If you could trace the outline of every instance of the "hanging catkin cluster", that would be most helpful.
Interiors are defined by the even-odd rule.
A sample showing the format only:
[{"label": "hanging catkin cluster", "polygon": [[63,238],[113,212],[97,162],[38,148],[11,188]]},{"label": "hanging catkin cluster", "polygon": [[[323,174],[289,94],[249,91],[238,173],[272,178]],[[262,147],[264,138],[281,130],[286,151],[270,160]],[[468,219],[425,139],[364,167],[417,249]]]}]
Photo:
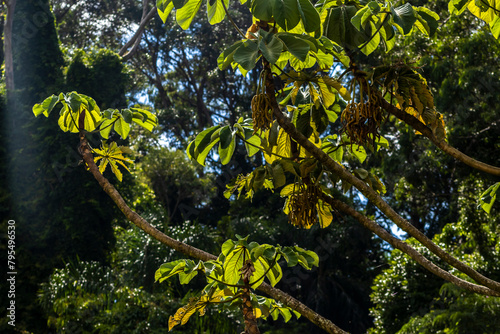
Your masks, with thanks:
[{"label": "hanging catkin cluster", "polygon": [[372,92],[369,96],[369,101],[365,103],[362,102],[358,103],[352,101],[348,103],[341,116],[341,121],[343,125],[342,131],[348,136],[352,144],[365,145],[370,140],[374,143],[375,139],[381,137],[378,131],[383,118],[378,96]]},{"label": "hanging catkin cluster", "polygon": [[270,128],[273,120],[272,117],[272,113],[271,106],[268,99],[267,95],[264,93],[258,93],[252,98],[251,103],[252,114],[254,133],[258,130],[266,130]]},{"label": "hanging catkin cluster", "polygon": [[318,200],[321,194],[321,189],[317,186],[313,184],[306,185],[301,183],[298,190],[290,195],[287,202],[289,222],[294,225],[304,228],[309,228],[318,221],[318,215],[317,206]]}]

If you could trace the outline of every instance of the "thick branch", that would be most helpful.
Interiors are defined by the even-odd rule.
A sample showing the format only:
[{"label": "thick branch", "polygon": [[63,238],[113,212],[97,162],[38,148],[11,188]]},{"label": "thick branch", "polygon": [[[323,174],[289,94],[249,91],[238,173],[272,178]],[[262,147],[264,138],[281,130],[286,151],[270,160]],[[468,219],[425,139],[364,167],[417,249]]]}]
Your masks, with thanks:
[{"label": "thick branch", "polygon": [[[128,42],[121,48],[118,54],[123,57],[123,60],[126,61],[131,58],[136,51],[140,43],[145,27],[149,22],[153,18],[157,12],[156,7],[153,7],[145,16],[145,11],[143,12],[143,16],[139,25],[138,29]],[[127,53],[127,51],[132,45],[132,47]]]},{"label": "thick branch", "polygon": [[[194,247],[174,239],[168,236],[154,227],[129,207],[114,186],[100,173],[98,168],[94,161],[89,147],[84,137],[80,145],[80,151],[84,160],[90,171],[101,187],[111,198],[129,220],[148,234],[165,245],[184,254],[203,261],[214,260],[217,256]],[[307,318],[313,323],[330,334],[348,334],[334,324],[291,296],[280,290],[273,287],[266,283],[262,283],[258,289],[295,310]]]},{"label": "thick branch", "polygon": [[290,137],[310,153],[329,170],[358,189],[362,194],[376,206],[390,219],[399,227],[417,240],[440,258],[478,282],[496,291],[500,292],[500,283],[486,277],[452,256],[439,247],[416,228],[398,214],[394,210],[390,205],[386,203],[378,193],[361,180],[357,178],[346,170],[323,151],[312,143],[301,133],[296,128],[282,112],[275,98],[275,91],[273,78],[269,63],[264,60],[265,68],[267,74],[266,81],[266,92],[273,108],[273,114],[279,124]]},{"label": "thick branch", "polygon": [[462,288],[479,294],[491,296],[500,296],[500,292],[495,291],[483,286],[471,283],[455,276],[447,271],[441,268],[428,259],[407,243],[393,236],[383,228],[375,222],[369,219],[345,203],[329,196],[323,196],[323,200],[330,204],[334,208],[342,212],[351,216],[360,222],[361,224],[394,247],[400,250],[411,257],[414,260],[435,275],[448,281]]},{"label": "thick branch", "polygon": [[437,139],[432,130],[416,118],[388,102],[382,98],[382,108],[384,109],[415,129],[420,132],[426,137],[432,141],[436,146],[449,155],[473,168],[486,173],[497,176],[500,176],[500,168],[486,164],[466,155],[455,148],[449,145],[446,141]]}]

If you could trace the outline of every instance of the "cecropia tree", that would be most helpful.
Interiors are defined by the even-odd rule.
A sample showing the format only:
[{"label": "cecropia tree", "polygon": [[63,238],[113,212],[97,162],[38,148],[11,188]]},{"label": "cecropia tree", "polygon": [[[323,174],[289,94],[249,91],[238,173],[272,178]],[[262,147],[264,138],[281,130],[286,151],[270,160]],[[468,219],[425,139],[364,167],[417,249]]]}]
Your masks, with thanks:
[{"label": "cecropia tree", "polygon": [[[464,289],[488,296],[500,296],[500,283],[488,278],[443,250],[394,210],[383,198],[386,186],[375,174],[351,164],[349,159],[355,156],[362,164],[368,153],[391,146],[379,131],[383,121],[396,119],[412,127],[446,153],[471,167],[498,177],[500,168],[483,163],[458,151],[447,143],[445,120],[435,105],[426,81],[411,63],[399,62],[368,68],[354,61],[359,53],[369,56],[376,50],[388,52],[406,35],[418,33],[439,38],[439,15],[426,8],[404,3],[327,0],[313,3],[308,0],[243,0],[234,5],[224,0],[208,0],[204,6],[201,0],[157,0],[157,11],[163,22],[172,14],[181,28],[188,29],[201,8],[205,8],[209,23],[217,24],[226,18],[231,21],[240,40],[226,42],[217,64],[221,71],[231,68],[245,75],[250,71],[260,71],[256,92],[251,104],[252,119],[239,119],[235,124],[219,124],[202,131],[188,146],[187,155],[202,165],[214,148],[222,164],[228,164],[238,144],[244,145],[249,157],[261,153],[266,162],[247,175],[241,175],[228,186],[227,197],[244,193],[248,198],[261,188],[277,190],[286,198],[284,208],[291,224],[307,229],[316,224],[324,228],[330,225],[337,213],[351,216],[382,239],[403,252],[434,274]],[[112,129],[125,139],[133,122],[151,130],[157,119],[150,111],[138,108],[101,111],[91,98],[73,92],[50,97],[33,108],[35,115],[48,115],[57,103],[63,103],[59,124],[62,130],[80,134],[80,152],[87,168],[130,221],[166,245],[200,261],[182,260],[162,265],[155,277],[161,281],[175,275],[186,284],[198,273],[204,274],[208,284],[197,299],[190,302],[171,317],[169,328],[184,323],[198,310],[202,315],[207,304],[228,304],[242,309],[246,333],[259,333],[256,318],[282,315],[287,322],[293,313],[304,316],[330,334],[346,332],[293,297],[273,287],[281,279],[280,257],[290,265],[300,264],[308,269],[317,264],[318,256],[299,247],[291,248],[247,242],[246,238],[226,241],[218,257],[171,238],[155,228],[131,209],[102,173],[108,164],[121,181],[120,167],[131,161],[121,155],[128,150],[111,143],[104,143],[101,149],[92,148],[85,137],[88,132],[99,131],[105,140]],[[470,278],[465,280],[435,264],[402,239],[396,237],[376,222],[349,205],[339,194],[352,188],[363,195],[389,219],[446,263]],[[448,7],[453,15],[467,9],[487,23],[496,38],[500,33],[500,2],[492,0],[462,1],[452,0]],[[244,29],[237,27],[231,16],[230,5],[247,6],[254,20]],[[483,199],[483,206],[490,209],[496,197],[497,184],[489,188]],[[143,20],[149,20],[152,12],[144,7]],[[259,297],[255,293],[256,288],[272,298]],[[138,43],[136,39],[124,48],[132,46],[131,53]]]}]

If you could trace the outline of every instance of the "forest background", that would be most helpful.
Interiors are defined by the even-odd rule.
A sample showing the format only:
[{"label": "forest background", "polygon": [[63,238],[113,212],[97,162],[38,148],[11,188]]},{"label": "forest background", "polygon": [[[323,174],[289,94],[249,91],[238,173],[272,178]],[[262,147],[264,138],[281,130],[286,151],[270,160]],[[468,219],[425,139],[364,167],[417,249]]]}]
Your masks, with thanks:
[{"label": "forest background", "polygon": [[[163,23],[157,15],[145,25],[141,41],[122,49],[154,4],[136,1],[73,1],[17,0],[14,15],[12,48],[15,84],[15,113],[5,106],[7,92],[2,85],[0,169],[1,231],[6,231],[8,219],[16,220],[16,248],[18,271],[16,286],[16,331],[35,333],[150,333],[166,331],[169,317],[194,294],[197,285],[185,287],[174,280],[154,284],[154,274],[162,263],[183,257],[130,225],[79,162],[77,139],[60,132],[56,122],[33,117],[32,106],[50,95],[74,90],[93,97],[102,109],[144,104],[158,115],[159,125],[152,134],[134,128],[124,144],[134,148],[135,164],[121,183],[113,182],[135,210],[168,235],[216,254],[225,240],[238,234],[263,243],[300,246],[318,253],[321,265],[312,272],[293,267],[285,270],[279,287],[350,333],[422,333],[453,328],[458,333],[497,333],[500,326],[500,300],[468,293],[433,276],[347,216],[337,216],[330,227],[305,230],[288,224],[279,192],[258,191],[252,200],[242,198],[229,200],[224,197],[225,186],[240,173],[247,173],[262,162],[263,156],[247,157],[241,144],[229,164],[222,167],[210,154],[205,169],[188,159],[185,152],[188,143],[204,128],[222,122],[233,124],[241,117],[251,117],[249,106],[257,84],[260,69],[252,70],[244,77],[230,70],[220,71],[215,67],[224,41],[236,37],[229,21],[212,27],[206,20],[196,20],[186,32],[171,20]],[[448,244],[452,253],[496,280],[500,279],[498,211],[494,206],[489,215],[477,207],[481,192],[499,179],[469,168],[440,151],[424,138],[402,124],[387,121],[380,130],[389,141],[389,147],[370,154],[362,164],[353,156],[350,163],[378,176],[386,188],[385,199],[431,239]],[[500,122],[499,44],[485,24],[466,11],[459,16],[450,15],[444,1],[416,2],[412,5],[425,5],[440,14],[438,37],[430,38],[417,35],[400,40],[389,54],[358,55],[360,62],[377,66],[384,62],[407,61],[417,65],[433,91],[436,108],[444,114],[449,141],[454,147],[491,165],[500,165]],[[241,333],[243,324],[230,310],[209,309],[204,317],[194,317],[184,326],[174,328],[174,332],[203,333]],[[322,333],[304,318],[288,322],[270,320],[261,324],[264,333]],[[392,224],[356,191],[347,191],[344,199],[391,230]],[[230,7],[238,27],[249,27],[252,20],[245,6]],[[13,331],[6,316],[7,300],[2,297],[0,331]],[[2,232],[2,263],[6,263],[7,235]],[[6,297],[8,286],[3,279],[0,294]],[[332,125],[332,133],[339,130],[339,125]],[[9,2],[2,3],[4,14]]]}]

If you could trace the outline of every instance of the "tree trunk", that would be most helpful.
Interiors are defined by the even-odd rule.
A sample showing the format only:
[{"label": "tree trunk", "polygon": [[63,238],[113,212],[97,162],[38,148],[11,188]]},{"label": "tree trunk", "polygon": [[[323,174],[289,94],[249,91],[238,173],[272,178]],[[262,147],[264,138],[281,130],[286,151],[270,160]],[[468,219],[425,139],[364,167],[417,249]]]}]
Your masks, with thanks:
[{"label": "tree trunk", "polygon": [[242,310],[244,318],[245,328],[244,334],[261,334],[258,327],[256,318],[254,314],[252,305],[250,297],[250,291],[248,287],[243,290],[244,291],[241,297],[242,301]]},{"label": "tree trunk", "polygon": [[12,49],[12,32],[14,13],[15,8],[16,4],[16,0],[5,0],[4,2],[7,8],[7,11],[4,29],[4,45],[5,67],[6,83],[7,99],[8,103],[13,103],[13,98],[12,100],[14,89],[15,89],[14,82],[13,52]]}]

